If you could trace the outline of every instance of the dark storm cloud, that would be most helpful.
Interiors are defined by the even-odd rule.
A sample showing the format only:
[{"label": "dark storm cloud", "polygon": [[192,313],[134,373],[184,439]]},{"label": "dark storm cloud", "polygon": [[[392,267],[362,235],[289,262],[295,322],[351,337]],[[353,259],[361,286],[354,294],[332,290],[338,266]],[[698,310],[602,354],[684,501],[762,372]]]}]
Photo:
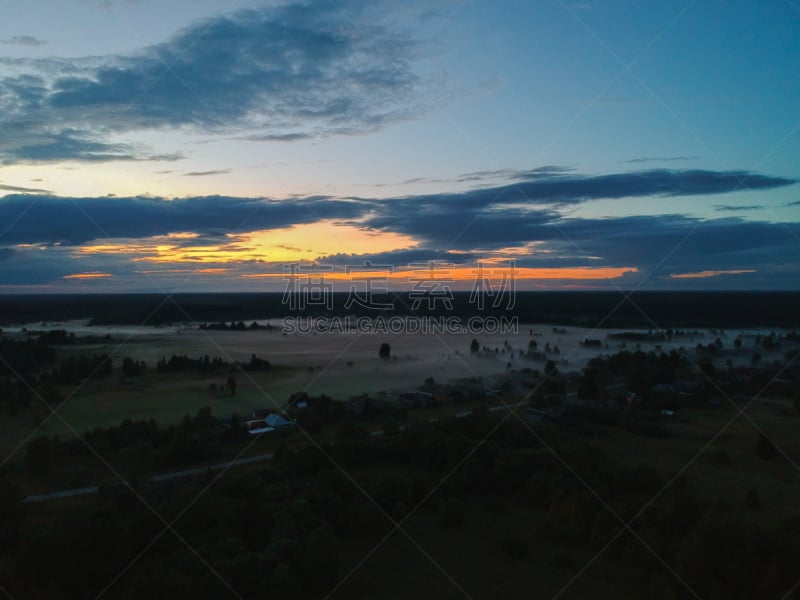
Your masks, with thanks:
[{"label": "dark storm cloud", "polygon": [[652,200],[680,196],[707,195],[745,190],[765,190],[795,184],[794,180],[761,175],[744,171],[724,172],[693,170],[649,170],[637,172],[594,176],[556,174],[541,178],[536,173],[528,179],[514,184],[461,192],[414,196],[385,201],[365,222],[376,229],[404,233],[422,238],[429,247],[449,247],[454,243],[460,248],[489,247],[536,240],[540,226],[559,221],[561,217],[557,208],[600,199],[648,198]]},{"label": "dark storm cloud", "polygon": [[543,178],[535,168],[530,179],[514,184],[454,193],[431,194],[390,199],[310,197],[279,200],[214,196],[170,200],[162,198],[61,198],[44,195],[12,195],[0,200],[0,224],[15,223],[2,240],[7,243],[81,243],[100,238],[139,238],[178,232],[214,234],[278,228],[325,219],[341,219],[360,227],[409,235],[420,241],[425,248],[471,250],[475,248],[488,249],[530,242],[558,234],[553,225],[566,222],[558,209],[597,199],[649,198],[653,201],[680,195],[707,195],[743,189],[769,189],[793,184],[793,180],[743,172],[683,171],[659,170],[597,176],[561,175],[557,173]]},{"label": "dark storm cloud", "polygon": [[730,212],[751,211],[766,208],[762,205],[748,205],[742,206],[722,204],[714,205],[714,209],[719,212]]},{"label": "dark storm cloud", "polygon": [[9,136],[0,141],[0,156],[4,162],[39,162],[70,159],[81,160],[161,159],[156,155],[120,142],[108,142],[108,135],[144,130],[185,129],[210,133],[249,132],[251,139],[280,140],[371,131],[422,111],[423,83],[411,68],[416,50],[415,42],[379,26],[351,25],[361,10],[359,3],[341,2],[348,9],[345,15],[334,2],[311,0],[274,7],[244,10],[194,23],[165,42],[147,48],[134,55],[116,55],[71,61],[8,59],[4,62],[29,71],[25,75],[5,77],[0,83],[0,124]]},{"label": "dark storm cloud", "polygon": [[[754,269],[763,275],[773,273],[777,279],[768,287],[798,287],[791,277],[782,276],[788,266],[792,271],[800,271],[800,244],[797,240],[800,233],[799,224],[755,222],[736,218],[704,220],[677,215],[627,217],[604,219],[568,219],[537,232],[554,256],[573,254],[600,258],[595,264],[614,266],[636,266],[640,271],[640,276],[666,277],[670,274],[711,270]],[[523,264],[537,261],[535,254],[530,260],[524,259]],[[550,260],[547,255],[538,258]]]},{"label": "dark storm cloud", "polygon": [[767,176],[744,171],[679,170],[659,169],[627,173],[592,176],[574,176],[534,178],[516,184],[509,192],[510,197],[520,196],[535,200],[539,199],[554,202],[572,203],[595,199],[646,196],[681,196],[715,194],[745,190],[763,190],[791,185],[797,182],[791,179]]},{"label": "dark storm cloud", "polygon": [[322,198],[275,201],[259,199],[212,196],[170,200],[146,197],[124,198],[61,198],[48,196],[16,195],[0,199],[0,223],[14,223],[2,238],[2,243],[52,243],[79,244],[103,238],[143,238],[177,232],[193,232],[209,235],[278,228],[330,218],[356,218],[364,212],[362,203]]},{"label": "dark storm cloud", "polygon": [[379,253],[363,254],[349,254],[343,253],[321,257],[316,261],[320,264],[355,267],[359,268],[366,267],[394,266],[395,267],[432,261],[438,261],[455,264],[466,264],[481,257],[479,253],[465,252],[455,253],[433,249],[419,248],[412,248]]},{"label": "dark storm cloud", "polygon": [[782,224],[748,221],[736,218],[705,220],[678,215],[624,217],[613,219],[567,219],[559,225],[560,243],[615,262],[623,261],[628,257],[634,257],[639,264],[653,266],[666,258],[666,264],[684,262],[694,265],[713,262],[715,268],[731,268],[741,264],[742,260],[756,259],[761,261],[771,255],[778,262],[791,261],[799,255],[800,245],[791,235],[799,232],[797,224]]}]

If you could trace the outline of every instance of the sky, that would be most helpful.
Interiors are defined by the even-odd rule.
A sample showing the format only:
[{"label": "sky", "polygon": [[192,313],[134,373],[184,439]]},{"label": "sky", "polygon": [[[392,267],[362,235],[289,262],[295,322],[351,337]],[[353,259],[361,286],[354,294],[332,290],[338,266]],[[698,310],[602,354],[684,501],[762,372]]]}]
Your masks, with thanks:
[{"label": "sky", "polygon": [[514,280],[517,289],[800,290],[800,4],[796,0],[744,1],[411,0],[406,2],[339,0],[270,1],[208,0],[0,0],[0,293],[282,291],[312,270],[347,290],[358,271],[397,289],[413,288],[424,275],[467,291],[488,271],[496,281]]}]

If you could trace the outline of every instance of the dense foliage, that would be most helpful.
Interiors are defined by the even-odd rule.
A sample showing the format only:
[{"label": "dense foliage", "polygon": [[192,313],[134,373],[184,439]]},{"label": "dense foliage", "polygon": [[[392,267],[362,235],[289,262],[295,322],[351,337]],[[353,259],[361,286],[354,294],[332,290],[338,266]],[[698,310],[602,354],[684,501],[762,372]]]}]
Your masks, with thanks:
[{"label": "dense foliage", "polygon": [[[20,503],[18,494],[7,482],[0,485],[1,570],[3,585],[14,598],[92,598],[108,587],[107,598],[214,598],[231,596],[230,585],[241,597],[312,598],[325,596],[345,573],[340,562],[341,546],[357,539],[379,539],[413,509],[437,513],[443,537],[469,519],[468,504],[478,498],[490,498],[547,516],[537,532],[539,542],[600,549],[612,542],[607,555],[641,572],[642,594],[683,597],[688,591],[641,542],[656,551],[685,582],[705,598],[777,597],[794,585],[800,552],[798,522],[787,522],[780,531],[759,530],[744,524],[738,515],[761,504],[749,494],[726,505],[699,502],[684,476],[670,482],[664,473],[647,464],[618,464],[585,442],[574,431],[545,427],[535,436],[519,422],[498,423],[485,411],[475,411],[471,417],[424,424],[377,438],[344,431],[335,443],[286,445],[267,466],[182,482],[103,488],[89,505],[49,514]],[[127,423],[113,430],[92,433],[85,441],[104,449],[137,447],[145,439],[156,449],[165,440],[198,440],[212,427],[210,414],[202,413],[178,427],[163,432],[152,423]],[[529,560],[531,541],[511,531],[504,533],[499,547],[487,550],[515,560]],[[633,519],[633,533],[623,530],[622,521]],[[556,562],[573,564],[573,559],[563,556]]]}]

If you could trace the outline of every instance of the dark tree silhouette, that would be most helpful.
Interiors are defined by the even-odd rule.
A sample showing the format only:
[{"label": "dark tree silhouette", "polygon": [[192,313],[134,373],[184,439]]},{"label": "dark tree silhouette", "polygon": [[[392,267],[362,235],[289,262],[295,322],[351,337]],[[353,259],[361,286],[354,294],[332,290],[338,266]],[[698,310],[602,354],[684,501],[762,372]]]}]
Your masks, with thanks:
[{"label": "dark tree silhouette", "polygon": [[44,436],[36,437],[28,446],[27,451],[27,461],[28,467],[32,473],[41,473],[46,471],[49,467],[51,462],[53,450],[51,440]]},{"label": "dark tree silhouette", "polygon": [[771,441],[762,432],[759,436],[756,448],[756,453],[757,457],[763,460],[772,460],[777,454],[777,450]]},{"label": "dark tree silhouette", "polygon": [[751,510],[757,510],[762,508],[762,503],[759,495],[756,490],[751,488],[746,494],[745,503],[745,508]]},{"label": "dark tree silhouette", "polygon": [[558,374],[558,370],[556,365],[554,361],[548,360],[544,368],[545,375],[549,377],[554,376]]}]

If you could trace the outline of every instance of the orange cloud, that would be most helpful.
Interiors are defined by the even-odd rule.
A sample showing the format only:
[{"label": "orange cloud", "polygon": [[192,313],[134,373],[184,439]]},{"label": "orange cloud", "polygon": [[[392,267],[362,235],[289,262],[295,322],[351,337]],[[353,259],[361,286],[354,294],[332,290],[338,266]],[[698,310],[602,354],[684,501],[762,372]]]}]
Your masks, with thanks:
[{"label": "orange cloud", "polygon": [[199,274],[222,274],[226,273],[230,270],[226,268],[202,268],[195,271],[190,271]]},{"label": "orange cloud", "polygon": [[670,274],[670,278],[675,279],[700,279],[714,277],[724,275],[736,275],[756,272],[756,269],[740,269],[736,270],[709,270],[698,272],[693,272],[678,274]]},{"label": "orange cloud", "polygon": [[409,236],[386,232],[376,233],[350,225],[345,225],[330,221],[321,221],[316,223],[297,225],[282,229],[256,231],[243,234],[231,234],[217,243],[190,243],[199,235],[191,233],[176,233],[152,238],[150,243],[139,240],[128,242],[90,244],[80,248],[76,255],[129,255],[134,262],[159,263],[207,263],[226,264],[252,261],[269,262],[290,262],[315,260],[320,257],[341,253],[345,246],[351,254],[371,254],[415,247],[418,242]]},{"label": "orange cloud", "polygon": [[355,281],[369,279],[410,282],[435,281],[443,282],[456,281],[473,281],[477,278],[485,278],[493,281],[510,280],[595,280],[616,279],[627,273],[637,273],[638,267],[600,267],[548,268],[508,267],[496,267],[480,269],[476,267],[457,267],[451,268],[439,267],[435,269],[405,269],[393,272],[383,271],[355,271],[349,274],[343,270],[317,273],[300,273],[293,275],[289,273],[273,273],[243,274],[243,278],[251,279],[264,278],[303,278],[311,276],[322,277],[326,280],[335,281]]}]

